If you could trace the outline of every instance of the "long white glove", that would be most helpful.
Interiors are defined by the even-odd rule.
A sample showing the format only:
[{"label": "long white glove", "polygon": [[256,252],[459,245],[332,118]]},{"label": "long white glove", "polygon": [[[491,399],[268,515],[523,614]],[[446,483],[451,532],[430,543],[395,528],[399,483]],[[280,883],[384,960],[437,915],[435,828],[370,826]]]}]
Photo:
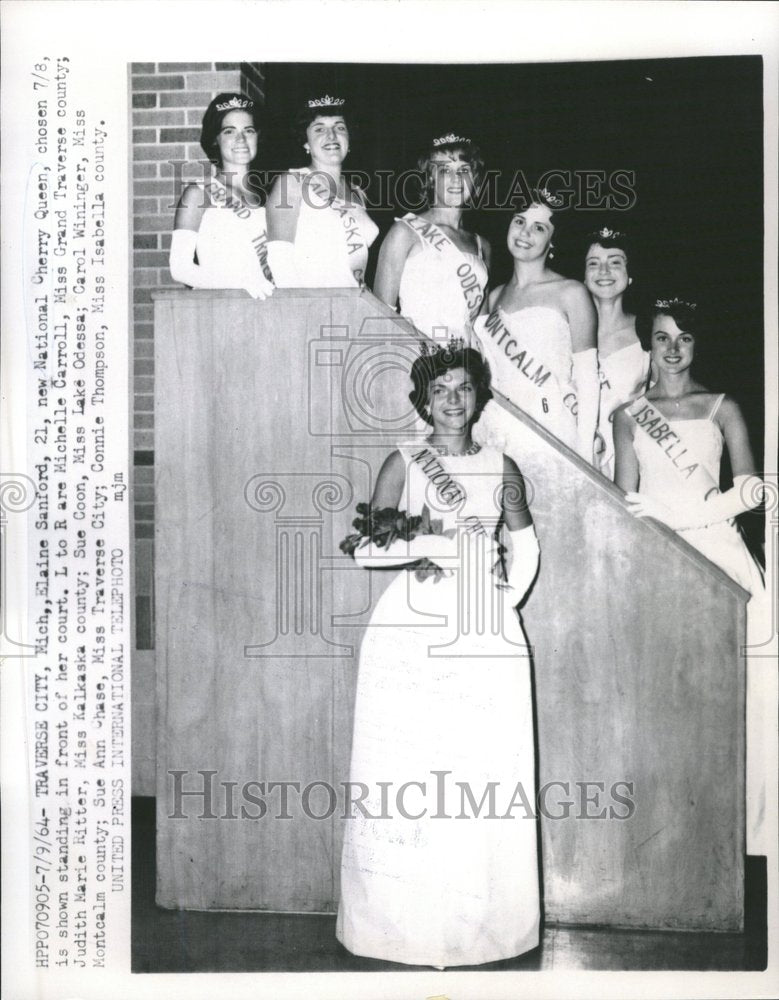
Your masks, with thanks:
[{"label": "long white glove", "polygon": [[724,493],[716,494],[707,500],[687,499],[675,501],[673,507],[640,493],[630,492],[625,497],[630,513],[637,517],[650,517],[660,521],[675,530],[700,528],[730,520],[740,514],[759,506],[762,501],[764,487],[761,479],[754,475],[742,475],[734,477],[734,486]]},{"label": "long white glove", "polygon": [[594,441],[599,409],[600,387],[598,372],[597,350],[592,348],[572,354],[573,378],[576,387],[577,405],[577,452],[587,463],[594,464]]},{"label": "long white glove", "polygon": [[298,281],[295,263],[295,249],[293,243],[279,240],[267,242],[267,254],[268,262],[276,287],[298,287]]},{"label": "long white glove", "polygon": [[536,575],[539,563],[540,550],[533,524],[524,528],[507,532],[511,542],[511,563],[506,584],[502,588],[506,591],[507,599],[513,608],[520,603],[528,591]]},{"label": "long white glove", "polygon": [[380,547],[371,541],[355,550],[354,555],[355,563],[364,568],[387,568],[416,562],[421,559],[427,558],[440,565],[439,560],[443,562],[442,568],[446,568],[446,562],[458,556],[458,540],[456,531],[451,530],[445,534],[427,534],[419,535],[409,541],[397,539],[386,547]]},{"label": "long white glove", "polygon": [[197,233],[187,229],[175,229],[172,234],[169,264],[171,275],[174,280],[193,288],[207,289],[231,287],[245,289],[255,299],[263,300],[273,293],[274,287],[264,276],[259,267],[247,276],[237,272],[233,281],[228,286],[222,277],[213,275],[208,268],[194,262],[197,240]]}]

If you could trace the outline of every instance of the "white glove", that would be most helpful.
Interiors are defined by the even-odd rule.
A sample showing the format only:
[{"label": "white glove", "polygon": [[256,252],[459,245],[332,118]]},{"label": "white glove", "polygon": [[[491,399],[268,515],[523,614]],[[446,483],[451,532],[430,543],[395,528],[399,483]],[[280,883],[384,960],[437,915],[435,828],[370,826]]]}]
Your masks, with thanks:
[{"label": "white glove", "polygon": [[354,553],[355,562],[363,568],[387,568],[416,562],[422,559],[427,558],[446,568],[446,562],[456,558],[458,554],[458,539],[456,530],[450,528],[445,534],[427,534],[419,535],[409,541],[397,539],[387,547],[380,547],[371,541],[356,549]]},{"label": "white glove", "polygon": [[256,269],[252,268],[250,274],[236,274],[235,280],[229,284],[225,283],[224,276],[214,276],[208,268],[194,262],[198,233],[187,229],[176,229],[172,232],[169,265],[173,279],[192,288],[208,289],[219,288],[240,288],[245,290],[255,299],[266,299],[272,292],[274,287],[264,276],[258,263]]},{"label": "white glove", "polygon": [[297,287],[298,283],[295,262],[294,244],[286,241],[276,240],[267,242],[267,259],[276,287]]},{"label": "white glove", "polygon": [[681,501],[675,500],[673,508],[662,502],[635,492],[627,493],[625,497],[630,513],[638,517],[651,517],[664,523],[675,530],[699,528],[730,520],[742,513],[760,505],[763,495],[763,484],[759,477],[752,475],[741,475],[734,478],[734,485],[730,490],[715,495],[706,500],[685,499]]},{"label": "white glove", "polygon": [[572,354],[573,380],[576,388],[577,404],[577,453],[590,464],[594,464],[594,438],[598,420],[600,389],[598,371],[597,350],[592,348]]},{"label": "white glove", "polygon": [[273,283],[267,280],[259,267],[258,269],[250,275],[245,277],[245,282],[242,287],[256,300],[264,300],[270,296],[273,292],[275,287]]},{"label": "white glove", "polygon": [[539,563],[540,550],[533,524],[524,528],[506,532],[511,540],[511,563],[506,583],[498,586],[506,592],[506,597],[512,608],[519,604],[525,596],[534,580],[537,572]]}]

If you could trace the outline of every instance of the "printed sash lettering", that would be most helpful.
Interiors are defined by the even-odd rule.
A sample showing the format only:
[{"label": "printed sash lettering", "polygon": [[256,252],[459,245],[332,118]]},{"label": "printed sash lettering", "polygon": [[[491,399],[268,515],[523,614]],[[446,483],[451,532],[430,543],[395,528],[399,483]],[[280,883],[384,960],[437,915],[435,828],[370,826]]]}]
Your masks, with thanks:
[{"label": "printed sash lettering", "polygon": [[647,400],[645,396],[641,396],[632,403],[627,412],[636,425],[660,450],[667,461],[686,482],[705,500],[712,493],[719,493],[719,487],[702,463],[696,460],[694,454],[685,443],[683,437],[676,431],[671,429],[669,422]]},{"label": "printed sash lettering", "polygon": [[[251,209],[230,193],[225,186],[217,177],[213,176],[210,181],[205,183],[204,187],[214,205],[218,207],[231,210],[241,221],[249,223],[254,222],[259,224],[259,216]],[[267,280],[272,281],[272,276],[267,261],[267,237],[265,226],[258,226],[251,242],[262,271]]]},{"label": "printed sash lettering", "polygon": [[304,174],[306,187],[314,193],[321,203],[321,208],[328,207],[336,213],[342,225],[345,244],[349,259],[349,266],[358,286],[362,286],[368,259],[368,246],[362,234],[355,210],[360,208],[348,204],[340,198],[334,196],[328,185],[314,173]]},{"label": "printed sash lettering", "polygon": [[484,290],[480,285],[472,264],[447,236],[433,223],[409,212],[402,220],[409,228],[420,236],[425,250],[439,255],[456,274],[471,321],[477,316],[484,297]]}]

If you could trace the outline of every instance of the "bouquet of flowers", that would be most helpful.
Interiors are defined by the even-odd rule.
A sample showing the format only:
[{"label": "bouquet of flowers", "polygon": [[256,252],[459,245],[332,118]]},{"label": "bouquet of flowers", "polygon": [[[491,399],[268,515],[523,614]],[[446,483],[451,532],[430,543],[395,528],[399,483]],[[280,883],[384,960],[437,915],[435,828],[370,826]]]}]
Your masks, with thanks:
[{"label": "bouquet of flowers", "polygon": [[[443,530],[443,523],[441,519],[431,519],[428,507],[423,505],[422,514],[409,516],[407,512],[390,507],[378,509],[373,507],[368,503],[359,503],[356,508],[358,516],[352,523],[357,532],[347,536],[340,544],[341,551],[353,558],[356,550],[372,542],[379,548],[386,548],[398,539],[408,541],[420,535],[430,534],[437,535],[449,534]],[[432,575],[436,583],[446,572],[428,558],[423,558],[412,564],[417,579],[421,581]]]}]

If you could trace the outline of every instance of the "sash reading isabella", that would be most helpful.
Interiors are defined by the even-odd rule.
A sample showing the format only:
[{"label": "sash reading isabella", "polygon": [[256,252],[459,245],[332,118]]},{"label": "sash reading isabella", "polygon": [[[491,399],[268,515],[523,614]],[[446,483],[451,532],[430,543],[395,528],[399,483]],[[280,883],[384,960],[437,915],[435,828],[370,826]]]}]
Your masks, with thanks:
[{"label": "sash reading isabella", "polygon": [[471,320],[475,318],[483,300],[484,292],[480,285],[471,263],[449,238],[433,223],[417,216],[413,213],[409,213],[401,219],[413,231],[421,237],[425,250],[435,253],[450,266],[457,276]]},{"label": "sash reading isabella", "polygon": [[671,428],[669,423],[663,415],[647,401],[646,396],[641,396],[630,405],[627,412],[638,428],[659,448],[666,460],[685,481],[704,499],[710,494],[719,492],[719,487],[703,465],[696,460],[694,454],[685,443],[683,436]]}]

